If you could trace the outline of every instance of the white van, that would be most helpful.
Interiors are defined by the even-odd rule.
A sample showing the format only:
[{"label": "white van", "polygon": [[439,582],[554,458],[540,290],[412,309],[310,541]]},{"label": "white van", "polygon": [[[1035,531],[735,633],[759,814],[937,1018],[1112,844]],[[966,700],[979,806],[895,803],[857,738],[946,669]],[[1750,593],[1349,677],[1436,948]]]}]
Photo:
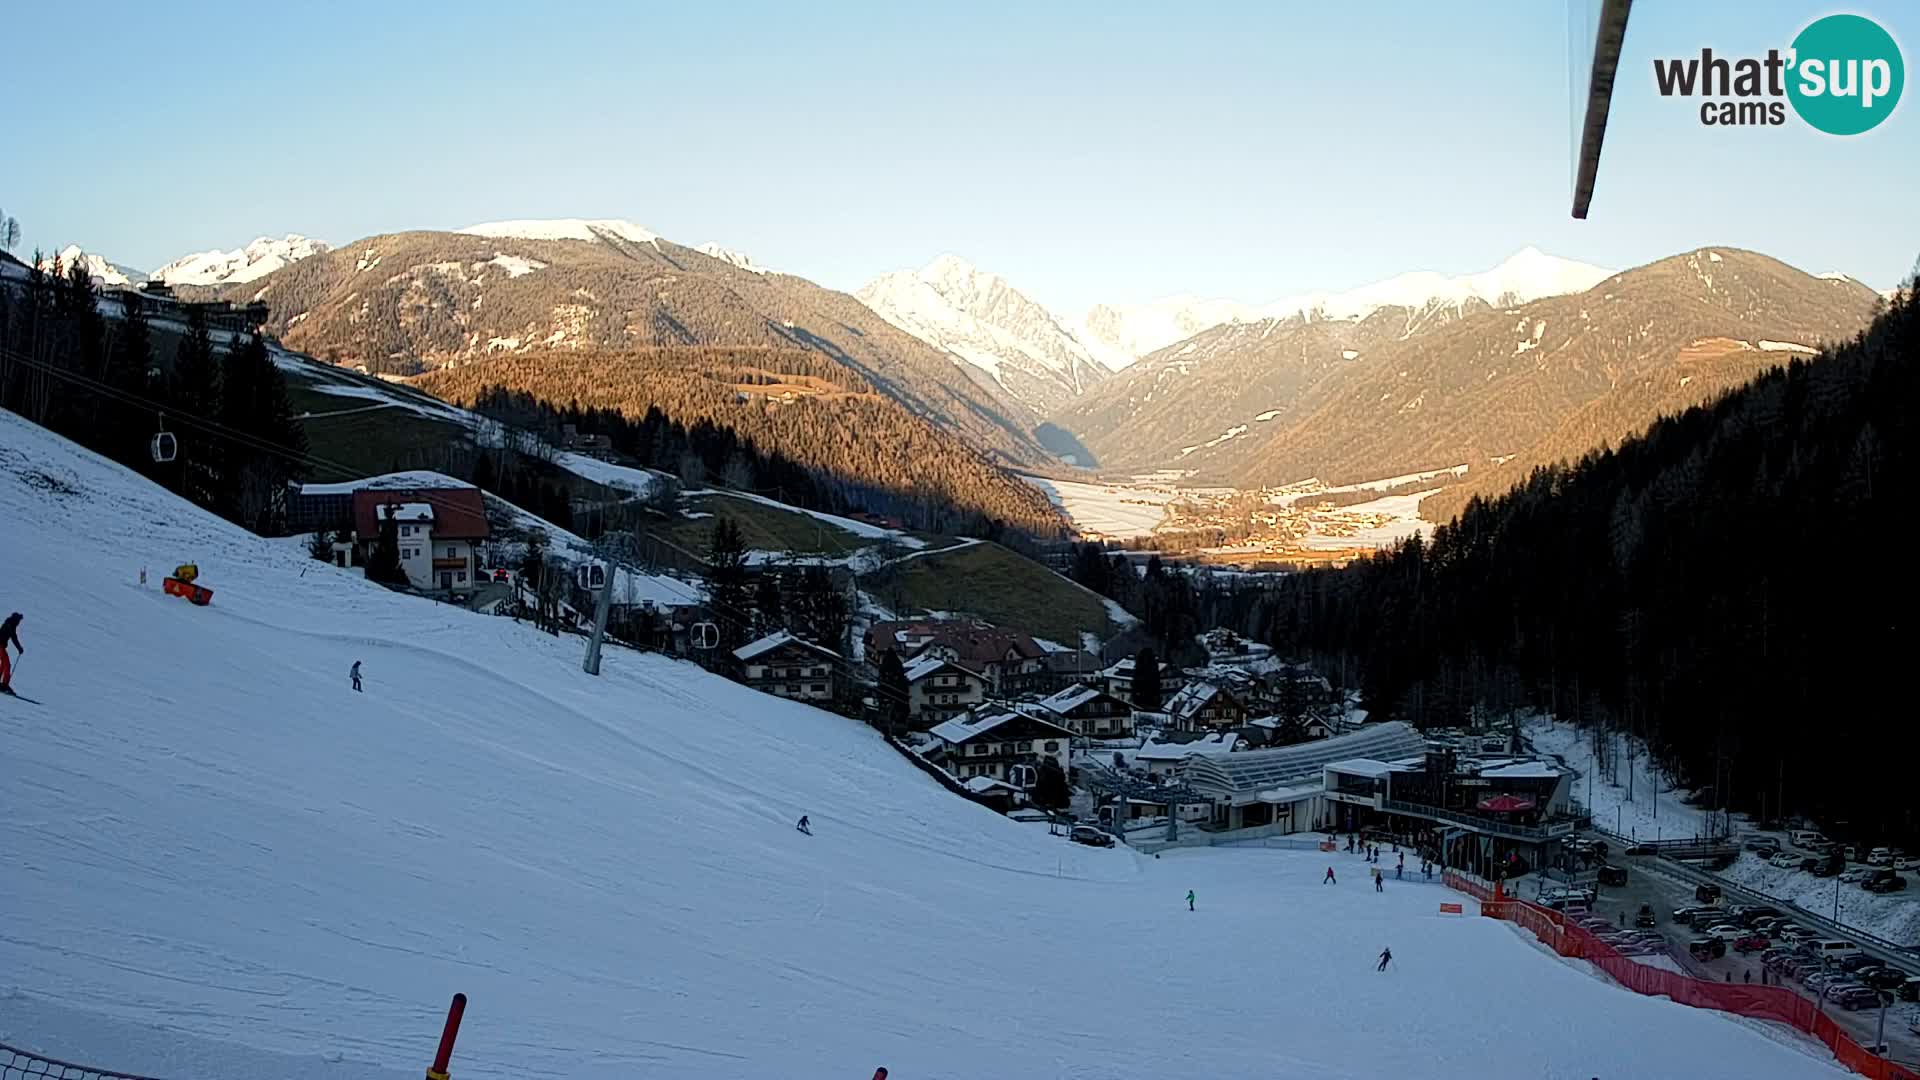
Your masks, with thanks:
[{"label": "white van", "polygon": [[1855,943],[1841,939],[1824,939],[1814,943],[1813,947],[1814,957],[1825,962],[1837,962],[1861,951]]},{"label": "white van", "polygon": [[1870,865],[1877,867],[1890,867],[1893,860],[1891,850],[1886,847],[1875,847],[1869,853],[1867,861]]},{"label": "white van", "polygon": [[1823,840],[1822,834],[1816,830],[1792,830],[1789,834],[1789,842],[1796,847],[1805,848],[1811,843]]}]

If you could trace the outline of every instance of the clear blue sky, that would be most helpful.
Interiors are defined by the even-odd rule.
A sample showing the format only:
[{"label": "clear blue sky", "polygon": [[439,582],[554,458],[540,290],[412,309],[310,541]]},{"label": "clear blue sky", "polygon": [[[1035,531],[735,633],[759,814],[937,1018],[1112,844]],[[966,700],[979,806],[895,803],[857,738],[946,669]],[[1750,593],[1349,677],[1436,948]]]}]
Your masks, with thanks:
[{"label": "clear blue sky", "polygon": [[1849,9],[1878,18],[1919,61],[1920,9],[1888,0],[1843,10],[1817,3],[1644,0],[1635,7],[1592,219],[1570,220],[1569,8],[1583,19],[1599,0],[1438,3],[653,4],[39,4],[11,9],[5,21],[14,68],[0,206],[23,222],[23,251],[75,244],[146,269],[184,253],[296,230],[335,243],[407,228],[452,228],[494,218],[626,217],[685,244],[714,240],[839,289],[951,250],[1000,273],[1060,311],[1184,292],[1259,301],[1311,288],[1343,288],[1410,269],[1483,270],[1524,245],[1621,268],[1708,243],[1757,248],[1813,272],[1839,269],[1884,288],[1905,277],[1920,250],[1910,189],[1920,169],[1916,90],[1875,133],[1841,140],[1805,128],[1702,128],[1694,107],[1656,96],[1653,56],[1762,53],[1820,14]]}]

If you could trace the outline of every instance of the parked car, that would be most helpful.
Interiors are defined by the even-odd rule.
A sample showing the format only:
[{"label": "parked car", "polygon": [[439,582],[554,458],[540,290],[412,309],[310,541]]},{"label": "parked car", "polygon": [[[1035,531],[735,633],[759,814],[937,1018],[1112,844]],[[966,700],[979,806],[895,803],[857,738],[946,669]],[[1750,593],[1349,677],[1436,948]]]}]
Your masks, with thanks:
[{"label": "parked car", "polygon": [[1721,913],[1718,908],[1707,906],[1688,906],[1676,909],[1671,917],[1673,922],[1683,925],[1692,925],[1698,919],[1704,917],[1718,917]]},{"label": "parked car", "polygon": [[1892,856],[1891,849],[1884,847],[1875,847],[1869,853],[1867,859],[1868,864],[1875,867],[1892,867]]},{"label": "parked car", "polygon": [[1074,842],[1096,847],[1112,847],[1116,844],[1112,835],[1097,827],[1089,825],[1074,825],[1070,831],[1069,838]]},{"label": "parked car", "polygon": [[1848,844],[1843,849],[1843,856],[1849,862],[1855,862],[1859,860],[1858,849],[1855,845]]},{"label": "parked car", "polygon": [[1908,977],[1895,991],[1896,995],[1900,1000],[1908,1002],[1920,1002],[1920,977]]},{"label": "parked car", "polygon": [[1740,908],[1738,918],[1744,925],[1757,928],[1763,920],[1779,920],[1783,915],[1777,908],[1765,905],[1754,905]]},{"label": "parked car", "polygon": [[1725,942],[1717,938],[1700,938],[1690,941],[1688,947],[1689,953],[1697,959],[1705,961],[1717,958],[1725,955],[1726,947]]},{"label": "parked car", "polygon": [[1650,904],[1643,903],[1635,917],[1634,926],[1642,928],[1654,928],[1657,924],[1657,919],[1654,911]]},{"label": "parked car", "polygon": [[1893,857],[1892,868],[1898,871],[1912,869],[1914,864],[1912,859],[1905,855],[1897,855]]},{"label": "parked car", "polygon": [[1873,869],[1862,866],[1847,869],[1839,875],[1839,881],[1851,884],[1863,882],[1873,874]]},{"label": "parked car", "polygon": [[1696,886],[1695,897],[1700,904],[1717,904],[1722,898],[1722,889],[1718,884],[1708,883],[1703,883]]},{"label": "parked car", "polygon": [[1721,923],[1707,928],[1704,932],[1707,936],[1731,943],[1746,935],[1745,928],[1733,923]]},{"label": "parked car", "polygon": [[1817,860],[1809,860],[1815,864],[1808,871],[1817,877],[1834,877],[1845,869],[1845,860],[1836,854],[1832,854]]},{"label": "parked car", "polygon": [[1624,849],[1623,854],[1632,857],[1654,855],[1656,850],[1651,843],[1634,843]]},{"label": "parked car", "polygon": [[1835,999],[1842,1006],[1850,1010],[1857,1010],[1879,1007],[1882,1003],[1881,992],[1868,986],[1857,986],[1848,988],[1838,993]]},{"label": "parked car", "polygon": [[1769,838],[1753,838],[1746,841],[1743,845],[1745,850],[1759,854],[1764,858],[1778,852],[1779,848],[1778,842]]},{"label": "parked car", "polygon": [[1600,885],[1608,887],[1622,887],[1628,884],[1628,874],[1626,868],[1610,864],[1605,864],[1598,868],[1597,879]]},{"label": "parked car", "polygon": [[1856,977],[1867,985],[1879,990],[1890,991],[1899,991],[1911,978],[1902,970],[1881,965],[1877,965],[1856,972]]},{"label": "parked car", "polygon": [[1778,853],[1767,859],[1769,865],[1776,868],[1787,869],[1797,868],[1801,862],[1801,857],[1786,853]]},{"label": "parked car", "polygon": [[1771,946],[1769,940],[1763,935],[1749,933],[1736,939],[1733,943],[1734,950],[1743,955],[1760,952]]},{"label": "parked car", "polygon": [[1855,952],[1841,957],[1835,965],[1840,969],[1849,973],[1856,973],[1877,964],[1871,956],[1863,952]]},{"label": "parked car", "polygon": [[1868,891],[1876,893],[1886,893],[1900,890],[1906,888],[1906,881],[1898,872],[1890,868],[1877,869],[1861,886]]}]

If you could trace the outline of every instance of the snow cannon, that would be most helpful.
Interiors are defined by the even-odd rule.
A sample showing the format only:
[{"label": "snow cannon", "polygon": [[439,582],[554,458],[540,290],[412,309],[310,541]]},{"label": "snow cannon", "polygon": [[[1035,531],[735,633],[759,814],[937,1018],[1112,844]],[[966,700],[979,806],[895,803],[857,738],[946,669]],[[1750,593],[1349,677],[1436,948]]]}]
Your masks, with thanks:
[{"label": "snow cannon", "polygon": [[163,588],[166,594],[185,598],[197,606],[206,606],[210,601],[213,594],[212,590],[197,583],[198,569],[196,564],[189,563],[177,566],[172,575],[163,579]]}]

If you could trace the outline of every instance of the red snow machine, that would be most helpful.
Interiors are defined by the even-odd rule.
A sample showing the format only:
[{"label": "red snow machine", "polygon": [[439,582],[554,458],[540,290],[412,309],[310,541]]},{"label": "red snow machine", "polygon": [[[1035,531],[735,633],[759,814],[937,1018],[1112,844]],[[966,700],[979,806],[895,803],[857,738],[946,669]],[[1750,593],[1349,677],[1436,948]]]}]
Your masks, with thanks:
[{"label": "red snow machine", "polygon": [[204,606],[209,603],[213,594],[212,590],[197,584],[198,569],[196,564],[182,564],[176,568],[172,575],[163,579],[163,588],[166,594],[186,598],[195,605]]}]

